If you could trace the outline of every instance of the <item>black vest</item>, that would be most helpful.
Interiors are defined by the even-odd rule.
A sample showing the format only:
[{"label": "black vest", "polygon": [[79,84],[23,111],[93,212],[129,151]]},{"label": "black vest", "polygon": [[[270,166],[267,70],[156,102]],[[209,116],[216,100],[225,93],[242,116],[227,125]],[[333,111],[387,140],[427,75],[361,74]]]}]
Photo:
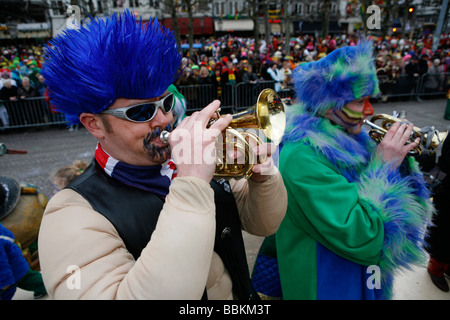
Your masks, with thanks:
[{"label": "black vest", "polygon": [[[152,193],[126,185],[108,176],[95,160],[94,160],[84,173],[67,187],[74,190],[83,196],[95,210],[105,216],[115,227],[125,244],[128,251],[137,259],[150,240],[152,234],[155,229],[158,218],[164,204],[164,199]],[[216,230],[214,250],[221,258],[230,275],[233,285],[233,294],[238,300],[259,299],[251,283],[241,228],[241,224],[235,200],[227,180],[217,181],[213,180],[210,184],[214,192],[216,211]]]}]

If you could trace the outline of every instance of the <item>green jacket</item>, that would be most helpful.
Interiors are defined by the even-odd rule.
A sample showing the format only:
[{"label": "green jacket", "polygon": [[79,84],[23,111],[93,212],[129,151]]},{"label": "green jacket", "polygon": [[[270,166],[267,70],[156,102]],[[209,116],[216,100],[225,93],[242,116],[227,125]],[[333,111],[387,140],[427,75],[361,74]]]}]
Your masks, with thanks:
[{"label": "green jacket", "polygon": [[[286,215],[275,236],[265,239],[257,260],[253,277],[256,289],[261,292],[256,282],[260,274],[258,260],[263,256],[275,258],[283,299],[384,299],[392,297],[393,276],[398,270],[426,261],[422,243],[427,224],[433,210],[422,174],[413,158],[408,158],[402,165],[401,169],[393,170],[376,156],[374,142],[364,133],[357,136],[348,135],[342,128],[331,124],[330,120],[303,113],[296,120],[294,130],[288,131],[280,156],[279,165],[288,194],[288,207]],[[272,295],[269,287],[267,295]],[[275,252],[267,249],[276,248]]]}]

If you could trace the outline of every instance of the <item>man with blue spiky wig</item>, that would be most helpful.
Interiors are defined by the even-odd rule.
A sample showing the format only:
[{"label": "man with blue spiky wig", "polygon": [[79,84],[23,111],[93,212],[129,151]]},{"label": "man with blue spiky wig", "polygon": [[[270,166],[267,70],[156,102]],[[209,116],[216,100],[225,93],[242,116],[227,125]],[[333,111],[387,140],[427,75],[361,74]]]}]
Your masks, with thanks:
[{"label": "man with blue spiky wig", "polygon": [[286,215],[276,234],[265,239],[258,255],[253,274],[254,288],[263,295],[273,298],[293,299],[358,300],[388,299],[392,297],[394,276],[400,271],[421,263],[425,266],[427,260],[423,244],[426,228],[433,210],[424,180],[415,159],[406,155],[419,141],[406,144],[410,137],[412,125],[394,124],[378,146],[362,128],[363,120],[374,113],[368,97],[379,92],[372,54],[373,43],[363,39],[355,46],[341,47],[320,60],[301,65],[295,69],[293,74],[298,103],[288,109],[288,123],[279,160],[279,165],[288,194],[288,207]]},{"label": "man with blue spiky wig", "polygon": [[[285,214],[287,197],[280,173],[270,160],[261,165],[255,165],[250,179],[219,181],[213,179],[215,166],[215,138],[221,134],[231,120],[228,114],[208,126],[220,105],[220,101],[214,101],[202,110],[184,119],[173,129],[173,96],[168,88],[176,78],[181,58],[173,32],[161,26],[156,18],[146,23],[136,20],[132,13],[126,11],[101,20],[93,18],[85,28],[67,30],[47,46],[43,74],[48,84],[52,106],[65,115],[69,124],[81,123],[98,141],[93,161],[83,174],[49,201],[43,218],[39,236],[39,250],[41,270],[50,298],[65,299],[258,299],[251,283],[241,229],[253,234],[268,235],[275,232]],[[161,130],[171,131],[168,146],[160,140]]]}]

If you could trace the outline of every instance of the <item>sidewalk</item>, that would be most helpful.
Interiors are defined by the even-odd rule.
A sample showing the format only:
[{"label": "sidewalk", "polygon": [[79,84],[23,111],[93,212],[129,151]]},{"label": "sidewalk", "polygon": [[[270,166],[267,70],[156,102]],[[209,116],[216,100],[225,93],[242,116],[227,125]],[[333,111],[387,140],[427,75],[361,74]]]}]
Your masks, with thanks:
[{"label": "sidewalk", "polygon": [[[71,132],[67,128],[62,127],[58,128],[42,128],[0,133],[0,142],[5,144],[8,149],[26,150],[28,154],[6,154],[0,157],[0,175],[10,176],[21,182],[37,185],[40,191],[50,198],[53,193],[53,187],[50,178],[51,173],[60,167],[71,164],[76,159],[90,162],[94,155],[96,140],[83,127]],[[406,118],[419,127],[434,125],[438,131],[445,131],[450,125],[450,121],[443,118],[447,103],[446,98],[419,102],[413,100],[398,102],[372,103],[376,113],[385,113],[391,115],[394,110],[399,111],[405,110],[407,114]],[[436,288],[431,282],[425,267],[421,268],[415,268],[411,271],[398,276],[395,282],[395,299],[429,299],[450,300],[450,293],[445,293]],[[244,234],[250,268],[254,263],[262,238]],[[33,299],[33,294],[19,289],[14,299]]]}]

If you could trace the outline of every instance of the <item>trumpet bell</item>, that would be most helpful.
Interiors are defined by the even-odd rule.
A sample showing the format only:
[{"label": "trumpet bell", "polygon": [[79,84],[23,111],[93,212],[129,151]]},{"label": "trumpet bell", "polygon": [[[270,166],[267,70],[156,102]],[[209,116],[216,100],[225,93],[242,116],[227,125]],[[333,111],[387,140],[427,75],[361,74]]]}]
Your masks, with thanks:
[{"label": "trumpet bell", "polygon": [[229,125],[230,128],[249,128],[260,129],[271,142],[278,144],[281,140],[284,134],[286,123],[286,118],[284,104],[278,94],[273,89],[264,89],[259,95],[255,105],[243,111],[233,115],[233,119]]},{"label": "trumpet bell", "polygon": [[286,116],[284,106],[284,104],[279,96],[274,90],[266,89],[261,92],[258,98],[257,103],[257,117],[259,124],[259,126],[264,133],[266,137],[275,143],[279,143],[284,134],[286,123]]}]

